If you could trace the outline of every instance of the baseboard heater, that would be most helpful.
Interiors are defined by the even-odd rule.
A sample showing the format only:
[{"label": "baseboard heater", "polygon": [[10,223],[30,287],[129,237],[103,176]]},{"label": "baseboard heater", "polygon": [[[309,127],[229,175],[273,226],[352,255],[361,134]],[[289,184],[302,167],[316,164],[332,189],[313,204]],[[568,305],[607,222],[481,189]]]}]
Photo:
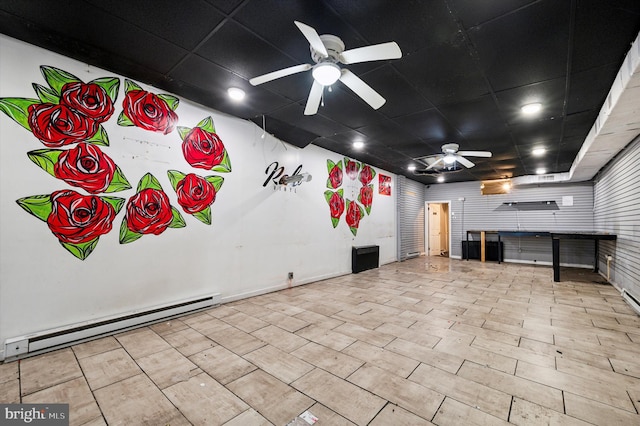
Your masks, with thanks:
[{"label": "baseboard heater", "polygon": [[623,299],[640,315],[640,300],[625,289],[623,289],[622,294]]},{"label": "baseboard heater", "polygon": [[220,304],[221,296],[218,292],[213,294],[154,307],[147,310],[135,311],[110,317],[80,323],[22,336],[6,339],[4,345],[4,360],[17,359],[26,356],[53,350],[79,343],[96,338],[126,331],[140,326],[154,323],[186,314],[191,313]]}]

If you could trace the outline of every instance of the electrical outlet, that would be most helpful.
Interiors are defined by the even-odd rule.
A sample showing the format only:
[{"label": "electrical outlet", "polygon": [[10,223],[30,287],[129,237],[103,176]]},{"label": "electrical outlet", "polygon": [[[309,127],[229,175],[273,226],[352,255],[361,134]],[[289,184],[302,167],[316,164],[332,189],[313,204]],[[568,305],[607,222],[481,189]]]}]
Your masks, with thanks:
[{"label": "electrical outlet", "polygon": [[294,274],[293,272],[289,272],[288,275],[288,279],[291,280],[294,278]]}]

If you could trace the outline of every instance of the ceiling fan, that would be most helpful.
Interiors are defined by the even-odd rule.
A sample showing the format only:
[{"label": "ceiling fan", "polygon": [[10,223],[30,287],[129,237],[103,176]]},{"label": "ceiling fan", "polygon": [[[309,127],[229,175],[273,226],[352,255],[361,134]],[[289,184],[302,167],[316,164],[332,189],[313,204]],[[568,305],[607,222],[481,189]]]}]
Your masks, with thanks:
[{"label": "ceiling fan", "polygon": [[416,170],[416,172],[427,172],[433,170],[459,170],[458,163],[468,168],[474,167],[475,164],[466,158],[466,156],[473,157],[483,157],[488,158],[492,156],[492,153],[488,151],[459,151],[459,145],[455,143],[451,143],[442,145],[442,153],[434,155],[415,158],[416,161],[419,161],[428,166],[424,169],[420,170]]},{"label": "ceiling fan", "polygon": [[322,98],[324,87],[330,86],[339,80],[366,102],[374,109],[378,109],[386,102],[384,98],[357,76],[347,69],[341,68],[338,64],[352,64],[362,62],[400,58],[402,53],[397,43],[391,42],[345,50],[345,45],[339,37],[332,35],[319,35],[315,29],[301,22],[293,21],[310,44],[311,57],[315,64],[301,64],[265,74],[249,80],[250,84],[256,86],[283,77],[305,71],[311,70],[314,80],[309,94],[304,112],[305,115],[312,115],[317,112]]}]

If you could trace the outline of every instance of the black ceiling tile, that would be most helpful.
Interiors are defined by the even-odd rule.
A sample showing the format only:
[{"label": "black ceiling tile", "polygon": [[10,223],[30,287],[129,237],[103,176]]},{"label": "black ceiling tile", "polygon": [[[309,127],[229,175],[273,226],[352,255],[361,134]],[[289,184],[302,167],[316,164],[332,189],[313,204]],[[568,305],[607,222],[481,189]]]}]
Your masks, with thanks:
[{"label": "black ceiling tile", "polygon": [[[183,49],[130,23],[124,21],[108,12],[83,2],[67,1],[68,8],[58,2],[35,1],[33,2],[14,2],[0,6],[31,20],[27,24],[31,30],[40,32],[39,37],[44,40],[62,37],[68,46],[59,45],[58,50],[73,52],[78,45],[91,56],[108,55],[112,58],[119,58],[143,68],[147,68],[161,74],[167,73],[187,52]],[[72,57],[79,58],[71,53]]]},{"label": "black ceiling tile", "polygon": [[467,29],[487,21],[501,17],[537,1],[538,0],[496,0],[489,2],[479,2],[476,0],[452,0],[452,9],[458,18]]},{"label": "black ceiling tile", "polygon": [[486,95],[481,97],[465,101],[440,105],[438,108],[452,126],[463,136],[474,133],[480,132],[486,129],[498,128],[505,127],[499,110],[492,96]]},{"label": "black ceiling tile", "polygon": [[563,76],[566,72],[569,41],[570,15],[570,2],[553,0],[541,0],[501,18],[489,22],[468,32],[477,50],[482,67],[494,90],[498,91],[553,79]]},{"label": "black ceiling tile", "polygon": [[[414,52],[427,46],[459,42],[458,28],[449,10],[445,1],[436,1],[404,0],[402,4],[381,0],[361,2],[349,0],[329,0],[327,1],[345,21],[352,25],[370,43],[381,43],[394,40],[405,54]],[[406,19],[409,15],[413,19]]]},{"label": "black ceiling tile", "polygon": [[[196,87],[208,94],[207,98],[214,99],[226,99],[226,91],[229,87],[237,86],[248,92],[242,104],[250,106],[255,113],[257,115],[288,105],[290,101],[280,96],[260,88],[255,88],[249,85],[243,80],[236,75],[226,70],[199,57],[192,55],[186,60],[172,73],[171,77],[178,81],[183,81],[186,85]],[[216,107],[209,102],[204,105]]]},{"label": "black ceiling tile", "polygon": [[349,128],[326,117],[320,114],[308,116],[304,115],[304,105],[296,104],[292,104],[273,112],[269,116],[288,123],[305,130],[318,136],[327,137],[333,136],[337,133],[343,133],[349,130]]},{"label": "black ceiling tile", "polygon": [[335,14],[331,8],[327,7],[323,1],[294,1],[268,0],[252,0],[233,17],[242,25],[249,28],[266,41],[297,60],[306,62],[310,61],[309,43],[294,23],[294,21],[299,21],[314,28],[319,35],[330,34],[337,36],[343,41],[347,49],[364,46],[364,42],[344,21],[340,16]]},{"label": "black ceiling tile", "polygon": [[602,106],[611,86],[611,83],[616,77],[619,67],[618,65],[609,64],[584,71],[571,74],[567,111],[567,115],[594,109],[599,110]]},{"label": "black ceiling tile", "polygon": [[439,142],[444,143],[448,141],[455,141],[461,139],[461,135],[456,130],[437,109],[431,109],[393,118],[393,121],[403,128],[406,131],[421,139],[431,142]]},{"label": "black ceiling tile", "polygon": [[564,125],[564,136],[563,142],[567,142],[564,139],[573,138],[579,138],[583,142],[594,123],[599,113],[599,110],[592,110],[570,115],[566,117]]},{"label": "black ceiling tile", "polygon": [[590,0],[581,0],[577,2],[574,34],[573,38],[574,48],[572,59],[572,72],[581,71],[611,63],[618,69],[631,46],[627,42],[635,38],[640,30],[640,3],[636,0],[620,0],[612,1]]},{"label": "black ceiling tile", "polygon": [[267,43],[235,22],[227,21],[219,29],[216,34],[205,42],[196,50],[196,54],[223,67],[232,70],[239,75],[248,79],[264,74],[299,64],[299,63],[283,54]]},{"label": "black ceiling tile", "polygon": [[393,122],[388,120],[381,120],[356,129],[367,137],[366,143],[372,142],[386,146],[392,147],[399,143],[406,143],[409,141],[417,141],[417,138],[405,131],[404,129]]},{"label": "black ceiling tile", "polygon": [[532,119],[532,120],[511,125],[510,126],[511,131],[514,138],[514,143],[519,145],[524,144],[542,143],[546,144],[551,143],[559,143],[562,131],[562,120],[551,119],[545,120],[538,120]]},{"label": "black ceiling tile", "polygon": [[482,73],[466,46],[438,45],[423,49],[405,56],[399,61],[394,62],[393,65],[407,80],[412,82],[413,86],[434,105],[453,103],[476,98],[489,93],[490,90]]},{"label": "black ceiling tile", "polygon": [[385,104],[379,110],[384,116],[392,118],[431,108],[432,104],[410,86],[408,82],[398,74],[396,70],[390,66],[386,65],[378,68],[360,77],[382,96],[386,99]]},{"label": "black ceiling tile", "polygon": [[[507,123],[512,124],[527,122],[533,120],[549,119],[553,117],[557,118],[561,118],[563,114],[565,95],[566,79],[565,77],[536,83],[496,92],[496,96],[500,110]],[[532,103],[541,103],[543,108],[540,112],[533,116],[524,115],[521,111],[521,106]]]},{"label": "black ceiling tile", "polygon": [[229,14],[245,0],[205,0],[209,3],[224,13]]},{"label": "black ceiling tile", "polygon": [[319,113],[348,127],[354,129],[364,126],[372,122],[376,122],[385,119],[381,115],[362,100],[349,89],[338,83],[330,92],[325,89],[324,94],[324,106],[320,106]]},{"label": "black ceiling tile", "polygon": [[121,19],[134,25],[142,30],[147,31],[159,37],[188,50],[195,48],[225,17],[204,0],[181,0],[180,7],[176,7],[174,0],[140,0],[124,3],[120,0],[85,0],[97,8],[114,15]]}]

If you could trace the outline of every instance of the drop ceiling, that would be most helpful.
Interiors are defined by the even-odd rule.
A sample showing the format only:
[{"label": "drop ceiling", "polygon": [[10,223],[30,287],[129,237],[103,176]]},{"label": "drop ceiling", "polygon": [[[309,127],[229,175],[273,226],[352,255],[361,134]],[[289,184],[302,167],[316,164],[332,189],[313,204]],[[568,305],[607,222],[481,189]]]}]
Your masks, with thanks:
[{"label": "drop ceiling", "polygon": [[[640,30],[640,2],[636,0],[418,0],[389,1],[375,0],[138,0],[134,1],[102,0],[5,0],[0,3],[0,29],[1,33],[136,80],[214,109],[254,122],[275,136],[300,148],[313,144],[427,184],[435,183],[435,174],[417,176],[406,169],[416,158],[439,153],[443,143],[457,143],[464,151],[490,150],[493,158],[470,158],[476,166],[444,174],[447,182],[479,180],[532,175],[540,167],[548,173],[567,173],[588,136],[627,53]],[[390,41],[397,42],[404,55],[400,59],[345,65],[387,100],[377,111],[339,82],[324,94],[324,104],[313,117],[303,114],[313,77],[307,71],[253,87],[248,79],[276,70],[311,61],[308,42],[294,24],[295,19],[315,28],[319,34],[338,35],[349,49]],[[245,89],[246,97],[241,104],[228,99],[226,91],[230,86]],[[536,116],[522,116],[520,106],[539,101],[544,107]],[[539,158],[532,155],[534,147],[545,147],[547,152]],[[365,143],[359,151],[351,146],[357,140]]]}]

